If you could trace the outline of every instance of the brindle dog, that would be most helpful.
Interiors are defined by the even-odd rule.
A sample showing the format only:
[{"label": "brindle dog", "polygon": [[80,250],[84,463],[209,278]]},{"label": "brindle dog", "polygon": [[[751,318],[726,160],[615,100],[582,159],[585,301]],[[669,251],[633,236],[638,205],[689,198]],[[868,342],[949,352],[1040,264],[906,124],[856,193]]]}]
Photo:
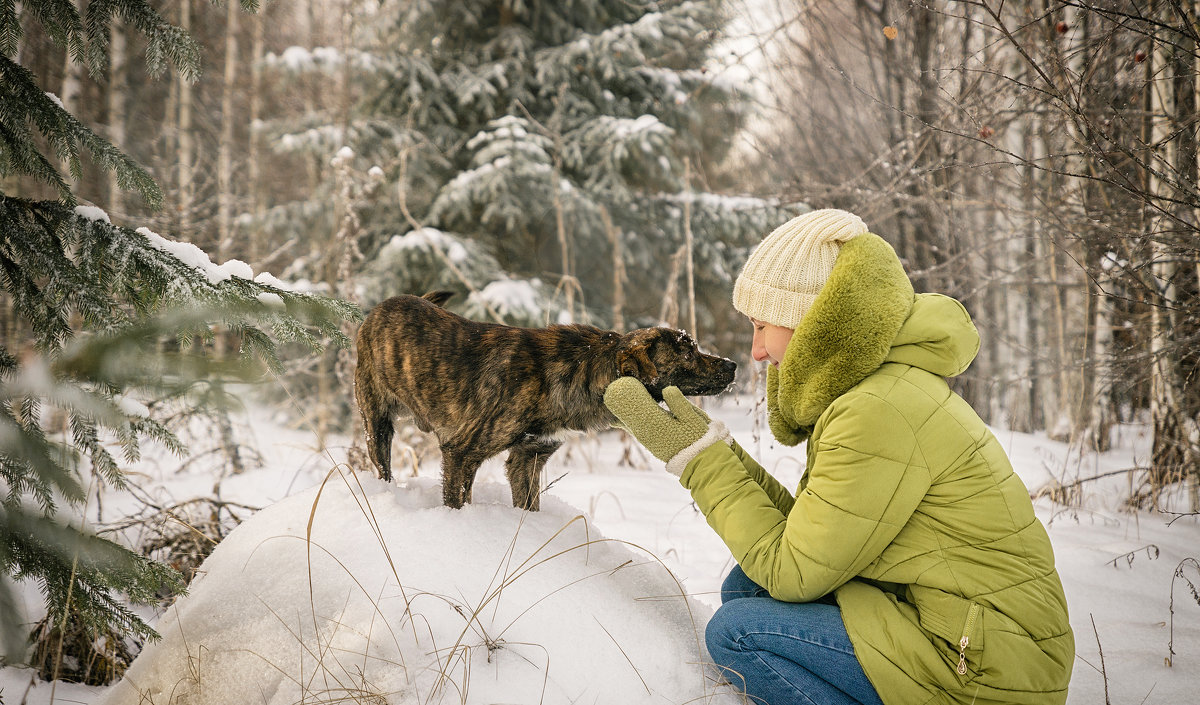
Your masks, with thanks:
[{"label": "brindle dog", "polygon": [[451,292],[431,292],[422,297],[404,295],[385,300],[370,311],[358,333],[355,396],[364,421],[369,454],[382,479],[389,480],[394,417],[410,413],[420,431],[435,433],[441,445],[444,505],[457,508],[470,501],[473,478],[483,461],[507,449],[506,471],[514,506],[529,510],[539,509],[541,471],[549,456],[562,444],[554,435],[563,430],[603,429],[617,422],[602,402],[606,386],[619,376],[635,376],[660,401],[662,389],[673,384],[690,396],[721,393],[734,379],[736,362],[699,352],[688,333],[666,328],[645,328],[623,334],[584,325],[554,325],[543,328],[525,328],[471,321],[442,308]]}]

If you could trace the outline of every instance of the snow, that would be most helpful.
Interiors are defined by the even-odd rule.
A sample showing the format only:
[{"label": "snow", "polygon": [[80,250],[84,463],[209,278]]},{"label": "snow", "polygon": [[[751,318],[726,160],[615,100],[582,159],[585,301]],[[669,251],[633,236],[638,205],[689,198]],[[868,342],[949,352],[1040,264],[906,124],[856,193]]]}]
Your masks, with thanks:
[{"label": "snow", "polygon": [[143,226],[136,230],[145,236],[152,247],[174,256],[186,265],[199,270],[205,275],[209,282],[215,286],[231,278],[231,274],[212,262],[207,253],[197,246],[188,242],[169,240]]},{"label": "snow", "polygon": [[336,49],[332,47],[317,47],[312,50],[313,60],[317,63],[322,63],[330,65],[336,65],[342,62],[342,58],[341,53]]},{"label": "snow", "polygon": [[267,55],[266,60],[269,64],[277,62],[282,64],[292,71],[299,71],[311,67],[313,62],[312,56],[308,49],[298,46],[290,46],[284,50],[278,58],[272,53]]},{"label": "snow", "polygon": [[335,47],[315,47],[311,49],[293,45],[285,49],[279,54],[270,51],[264,58],[264,65],[296,73],[320,69],[327,72],[343,65],[348,61],[351,66],[364,69],[370,69],[374,62],[374,57],[368,53],[352,49],[344,53]]},{"label": "snow", "polygon": [[[423,456],[414,476],[408,452],[397,446],[401,478],[392,485],[345,470],[343,444],[318,452],[311,433],[274,424],[270,413],[252,407],[238,417],[238,433],[261,452],[265,464],[232,478],[198,460],[177,473],[179,462],[149,449],[134,469],[145,492],[159,499],[207,495],[216,481],[225,500],[265,507],[235,530],[204,564],[189,593],[153,623],[164,639],[143,652],[122,684],[101,689],[58,683],[55,702],[135,703],[134,691],[153,694],[153,702],[226,703],[358,702],[419,703],[739,703],[712,685],[701,666],[703,625],[718,603],[717,591],[733,560],[673,476],[617,431],[575,437],[549,460],[540,514],[511,508],[502,457],[485,462],[476,482],[474,504],[458,511],[440,507],[437,457]],[[1195,586],[1200,576],[1185,560],[1200,555],[1198,518],[1120,511],[1130,480],[1119,474],[1083,485],[1082,507],[1066,508],[1040,495],[1034,504],[1052,539],[1071,612],[1078,652],[1068,704],[1089,705],[1106,702],[1172,705],[1194,702],[1200,683],[1200,609],[1176,569]],[[1088,454],[1038,435],[996,431],[1030,489],[1106,474],[1144,461],[1150,445],[1144,429],[1126,426],[1115,437],[1117,450]],[[795,486],[803,471],[804,448],[785,448],[771,441],[760,404],[745,396],[706,402],[706,412],[728,423],[738,441],[788,486]],[[28,669],[0,668],[0,688],[9,701],[20,702],[32,679]],[[134,504],[120,492],[104,496],[105,519],[113,521]],[[50,684],[35,683],[23,702],[49,704]],[[1173,635],[1174,666],[1164,664]]]},{"label": "snow", "polygon": [[145,227],[139,227],[136,231],[146,237],[152,247],[158,250],[172,255],[186,265],[201,271],[211,284],[215,286],[234,277],[275,285],[279,288],[287,290],[287,286],[267,273],[262,273],[256,277],[250,265],[238,259],[230,259],[220,264],[214,263],[206,252],[192,243],[167,239]]},{"label": "snow", "polygon": [[536,319],[540,317],[542,310],[537,300],[537,283],[523,280],[501,279],[489,283],[481,291],[471,293],[471,298],[480,300],[489,305],[502,316],[506,317],[512,314]]},{"label": "snow", "polygon": [[464,262],[468,256],[467,250],[458,239],[436,228],[424,227],[404,234],[393,236],[381,251],[381,257],[388,256],[392,253],[409,249],[429,250],[436,248],[444,251],[449,259],[456,264]]},{"label": "snow", "polygon": [[1128,267],[1128,261],[1111,251],[1107,251],[1101,259],[1101,266],[1104,271],[1108,272],[1117,269],[1124,269]]},{"label": "snow", "polygon": [[74,213],[79,216],[93,222],[98,222],[111,223],[108,214],[102,209],[96,206],[84,205],[79,205],[74,208]]},{"label": "snow", "polygon": [[61,109],[65,109],[64,105],[62,101],[55,93],[46,91],[45,95]]},{"label": "snow", "polygon": [[151,414],[148,408],[141,402],[129,396],[120,396],[113,399],[122,413],[128,416],[133,416],[143,418],[150,418]]},{"label": "snow", "polygon": [[489,142],[472,157],[472,163],[480,165],[490,164],[494,163],[497,167],[509,165],[512,161],[511,157],[519,152],[539,164],[547,164],[551,162],[551,158],[545,149],[546,145],[536,140],[497,139]]},{"label": "snow", "polygon": [[518,140],[523,139],[529,135],[525,127],[527,121],[512,115],[506,115],[489,122],[486,129],[479,132],[470,139],[467,144],[468,149],[475,149],[483,142],[492,139],[503,139]]},{"label": "snow", "polygon": [[457,512],[441,506],[441,488],[430,478],[412,478],[400,486],[336,472],[325,485],[303,491],[254,515],[226,539],[206,562],[189,596],[159,622],[164,639],[146,650],[121,684],[110,689],[101,704],[164,700],[169,695],[187,703],[288,703],[330,700],[353,693],[381,695],[394,703],[465,703],[684,702],[735,702],[729,695],[717,700],[701,666],[698,626],[708,614],[652,555],[599,535],[572,506],[550,497],[541,513],[525,514],[507,505],[507,489],[496,483],[480,488],[478,503]]},{"label": "snow", "polygon": [[683,89],[683,80],[685,76],[698,82],[705,79],[699,71],[680,71],[663,68],[646,66],[637,68],[635,72],[658,84],[657,89],[662,92],[665,98],[670,100],[677,105],[683,105],[689,97]]},{"label": "snow", "polygon": [[657,41],[663,39],[663,33],[660,25],[663,18],[662,13],[655,12],[644,15],[635,22],[633,26],[638,34],[641,34],[650,39]]},{"label": "snow", "polygon": [[220,269],[233,276],[249,280],[254,279],[254,274],[252,268],[246,263],[237,259],[230,259],[220,265]]},{"label": "snow", "polygon": [[[474,187],[485,188],[490,179],[500,177],[505,170],[518,168],[526,174],[549,175],[554,174],[554,169],[547,163],[548,157],[531,142],[512,143],[513,148],[519,146],[522,152],[542,158],[532,162],[526,159],[515,160],[510,156],[502,156],[472,169],[460,172],[445,188],[448,192],[463,191]],[[493,152],[486,150],[475,156],[475,160],[492,156]]]},{"label": "snow", "polygon": [[354,159],[355,154],[354,150],[348,146],[341,146],[330,161],[330,165],[334,167],[340,167]]},{"label": "snow", "polygon": [[301,132],[282,135],[273,143],[277,151],[286,152],[301,150],[324,150],[343,143],[345,139],[345,130],[336,125],[328,125],[317,128],[310,128]]},{"label": "snow", "polygon": [[291,285],[277,278],[269,272],[264,271],[257,274],[254,278],[254,282],[264,285],[271,286],[278,289],[286,291],[291,291]]},{"label": "snow", "polygon": [[261,292],[256,297],[259,301],[270,308],[278,310],[286,310],[286,303],[282,297],[272,292]]},{"label": "snow", "polygon": [[682,204],[689,201],[706,209],[716,211],[752,211],[783,207],[779,200],[745,196],[733,196],[704,192],[687,191],[678,193],[662,193],[657,196],[660,200]]},{"label": "snow", "polygon": [[644,138],[649,135],[655,134],[665,136],[673,134],[673,130],[662,122],[654,115],[646,114],[633,119],[604,116],[598,119],[606,122],[611,130],[614,139],[623,140],[628,140],[636,136]]}]

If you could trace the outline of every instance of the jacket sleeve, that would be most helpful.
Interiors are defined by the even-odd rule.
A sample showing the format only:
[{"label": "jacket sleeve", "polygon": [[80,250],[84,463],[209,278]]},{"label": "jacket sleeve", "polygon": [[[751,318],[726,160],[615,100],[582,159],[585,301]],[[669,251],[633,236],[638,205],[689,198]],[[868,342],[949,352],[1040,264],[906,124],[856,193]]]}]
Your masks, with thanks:
[{"label": "jacket sleeve", "polygon": [[762,466],[733,440],[730,445],[734,455],[741,464],[748,476],[757,483],[767,495],[773,505],[784,515],[790,513],[795,501],[791,493],[773,476],[765,470]]},{"label": "jacket sleeve", "polygon": [[824,596],[868,567],[897,535],[930,488],[929,474],[917,445],[913,422],[884,400],[872,395],[852,392],[837,399],[822,416],[813,435],[818,447],[810,449],[806,479],[789,512],[777,506],[769,491],[752,476],[751,464],[765,474],[757,463],[743,464],[736,451],[722,443],[708,449],[690,462],[681,478],[712,528],[722,538],[745,573],[778,600],[797,602],[811,601]]}]

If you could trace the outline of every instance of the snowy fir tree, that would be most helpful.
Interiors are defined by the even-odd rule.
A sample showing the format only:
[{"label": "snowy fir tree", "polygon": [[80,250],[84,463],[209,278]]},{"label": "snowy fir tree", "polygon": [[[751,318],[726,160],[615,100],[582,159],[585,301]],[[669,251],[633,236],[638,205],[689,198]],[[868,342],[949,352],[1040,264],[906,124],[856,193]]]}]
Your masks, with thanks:
[{"label": "snowy fir tree", "polygon": [[[469,315],[528,325],[573,320],[627,328],[672,318],[663,302],[686,302],[689,270],[702,337],[720,338],[732,276],[749,246],[792,211],[767,200],[720,196],[721,169],[745,114],[748,98],[719,71],[709,69],[709,55],[723,25],[720,3],[714,0],[656,2],[503,0],[456,0],[449,2],[386,2],[355,17],[372,50],[346,52],[293,48],[268,60],[275,69],[300,76],[321,73],[344,92],[324,102],[323,122],[308,114],[302,124],[277,123],[275,145],[284,152],[307,152],[327,160],[338,148],[349,147],[359,174],[374,170],[386,183],[372,198],[355,201],[361,224],[357,244],[363,258],[358,287],[366,306],[390,295],[446,288],[468,295],[455,300]],[[335,186],[328,182],[304,203],[275,211],[273,227],[298,232],[291,218],[326,224],[310,230],[329,233]]]},{"label": "snowy fir tree", "polygon": [[[359,314],[354,305],[298,292],[266,273],[256,275],[236,259],[217,265],[200,249],[141,228],[113,224],[101,208],[78,204],[63,168],[76,180],[82,178],[81,152],[156,209],[164,196],[147,172],[66,110],[59,98],[40,89],[37,78],[16,60],[22,29],[13,3],[0,3],[0,301],[3,313],[0,364],[0,626],[4,651],[18,656],[23,645],[9,578],[35,581],[42,589],[53,624],[73,614],[98,632],[153,637],[153,631],[125,603],[150,601],[183,587],[176,572],[86,529],[78,512],[95,485],[121,486],[125,480],[120,464],[138,459],[140,443],[151,440],[183,453],[181,443],[156,415],[167,398],[195,406],[211,403],[228,381],[254,379],[281,368],[277,344],[296,340],[320,350],[327,340],[349,344],[338,324]],[[189,78],[199,74],[199,53],[189,36],[160,17],[146,0],[90,3],[82,15],[72,0],[40,0],[21,4],[47,34],[95,75],[104,72],[109,25],[116,16],[146,37],[146,66],[153,76],[171,63]]]}]

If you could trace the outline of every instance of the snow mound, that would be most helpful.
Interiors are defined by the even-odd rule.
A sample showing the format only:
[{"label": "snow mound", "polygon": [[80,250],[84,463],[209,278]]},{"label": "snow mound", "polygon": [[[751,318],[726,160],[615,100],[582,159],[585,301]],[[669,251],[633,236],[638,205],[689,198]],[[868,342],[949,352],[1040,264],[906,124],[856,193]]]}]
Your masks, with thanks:
[{"label": "snow mound", "polygon": [[417,477],[398,487],[367,477],[334,472],[325,483],[258,512],[229,535],[203,565],[189,592],[156,624],[163,640],[147,646],[120,683],[104,693],[106,705],[136,702],[204,704],[327,702],[370,703],[735,703],[741,700],[715,682],[715,670],[703,650],[703,627],[712,609],[686,596],[678,581],[655,557],[634,546],[599,536],[570,505],[544,495],[542,512],[526,513],[510,506],[508,486],[496,482],[476,485],[475,503],[457,511],[441,506],[440,484]]}]

